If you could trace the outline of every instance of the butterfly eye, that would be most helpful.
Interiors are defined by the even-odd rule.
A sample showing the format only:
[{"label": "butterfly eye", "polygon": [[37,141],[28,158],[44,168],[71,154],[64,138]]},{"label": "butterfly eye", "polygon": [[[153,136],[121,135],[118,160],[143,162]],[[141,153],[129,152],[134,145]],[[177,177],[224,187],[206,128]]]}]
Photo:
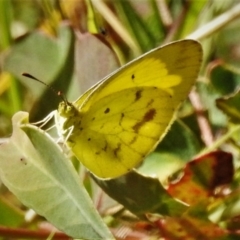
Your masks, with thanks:
[{"label": "butterfly eye", "polygon": [[71,105],[66,105],[65,104],[66,108],[65,110],[67,114],[70,114],[72,112],[73,108]]}]

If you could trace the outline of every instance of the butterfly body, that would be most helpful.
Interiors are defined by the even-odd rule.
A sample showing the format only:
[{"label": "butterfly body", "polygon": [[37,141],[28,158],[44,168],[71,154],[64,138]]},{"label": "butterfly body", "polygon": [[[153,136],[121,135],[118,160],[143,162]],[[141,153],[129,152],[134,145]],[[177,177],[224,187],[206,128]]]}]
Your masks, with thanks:
[{"label": "butterfly body", "polygon": [[102,178],[110,178],[117,177],[129,171],[140,163],[157,145],[164,136],[174,118],[176,110],[180,104],[187,96],[197,76],[200,66],[202,53],[200,44],[192,40],[183,40],[152,50],[121,68],[90,89],[76,101],[72,103],[62,102],[59,106],[58,113],[59,111],[58,120],[61,124],[62,135],[67,138],[67,144],[78,159],[92,172],[96,175]]}]

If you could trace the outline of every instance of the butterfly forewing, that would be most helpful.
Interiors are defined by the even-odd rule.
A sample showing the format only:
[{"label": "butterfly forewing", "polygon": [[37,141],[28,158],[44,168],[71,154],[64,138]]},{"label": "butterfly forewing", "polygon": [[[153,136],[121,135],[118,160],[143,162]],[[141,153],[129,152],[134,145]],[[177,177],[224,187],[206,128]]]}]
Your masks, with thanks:
[{"label": "butterfly forewing", "polygon": [[[128,88],[144,86],[155,86],[169,92],[174,92],[173,98],[176,105],[178,106],[181,101],[185,99],[194,83],[198,74],[202,58],[202,50],[201,46],[198,42],[191,40],[181,40],[153,50],[143,55],[121,68],[101,82],[94,92],[89,96],[89,100],[85,102],[83,108],[87,110],[90,107],[96,102],[103,97]],[[77,100],[74,105],[78,106]]]},{"label": "butterfly forewing", "polygon": [[71,134],[67,140],[70,147],[78,159],[92,172],[96,175],[103,178],[110,178],[117,177],[127,172],[139,164],[149,152],[151,152],[163,137],[171,123],[177,108],[182,101],[186,98],[197,76],[201,64],[202,52],[200,44],[192,40],[183,40],[153,50],[123,67],[96,85],[75,102],[73,103],[78,112],[74,115],[73,128],[71,128]]}]

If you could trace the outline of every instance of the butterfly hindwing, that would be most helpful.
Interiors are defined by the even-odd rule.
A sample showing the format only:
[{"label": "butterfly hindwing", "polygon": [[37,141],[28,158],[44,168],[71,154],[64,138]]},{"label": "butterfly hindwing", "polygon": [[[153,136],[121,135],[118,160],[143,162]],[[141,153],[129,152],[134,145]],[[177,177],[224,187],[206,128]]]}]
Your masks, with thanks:
[{"label": "butterfly hindwing", "polygon": [[117,92],[99,100],[87,113],[82,115],[81,123],[70,137],[71,147],[72,151],[80,158],[85,166],[93,171],[96,175],[104,178],[124,174],[138,164],[155,146],[163,136],[172,118],[174,110],[173,106],[172,97],[169,93],[155,87],[140,87],[138,88],[131,88]]}]

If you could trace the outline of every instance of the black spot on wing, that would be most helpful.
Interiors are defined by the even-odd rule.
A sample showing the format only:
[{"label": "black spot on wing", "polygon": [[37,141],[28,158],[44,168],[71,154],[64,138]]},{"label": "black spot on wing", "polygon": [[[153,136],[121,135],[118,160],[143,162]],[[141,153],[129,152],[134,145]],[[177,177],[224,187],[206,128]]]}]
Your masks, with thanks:
[{"label": "black spot on wing", "polygon": [[137,122],[132,128],[135,132],[138,132],[139,130],[145,123],[150,121],[153,120],[153,119],[156,114],[156,109],[152,108],[148,110],[145,114],[141,120],[142,121]]},{"label": "black spot on wing", "polygon": [[100,155],[102,151],[105,152],[109,151],[108,150],[108,144],[105,140],[105,144],[102,148],[101,146],[101,149],[100,149],[96,151],[95,150],[95,155]]},{"label": "black spot on wing", "polygon": [[137,92],[136,90],[135,97],[135,102],[139,100],[142,96],[142,90],[138,90]]},{"label": "black spot on wing", "polygon": [[106,108],[104,112],[106,114],[110,112],[110,108]]},{"label": "black spot on wing", "polygon": [[129,143],[131,145],[135,143],[137,139],[137,135],[133,137]]},{"label": "black spot on wing", "polygon": [[119,142],[117,146],[114,150],[113,148],[113,153],[116,158],[118,158],[118,152],[121,151],[121,145]]},{"label": "black spot on wing", "polygon": [[121,126],[123,118],[125,117],[124,113],[121,113],[121,116],[119,122],[120,127]]}]

